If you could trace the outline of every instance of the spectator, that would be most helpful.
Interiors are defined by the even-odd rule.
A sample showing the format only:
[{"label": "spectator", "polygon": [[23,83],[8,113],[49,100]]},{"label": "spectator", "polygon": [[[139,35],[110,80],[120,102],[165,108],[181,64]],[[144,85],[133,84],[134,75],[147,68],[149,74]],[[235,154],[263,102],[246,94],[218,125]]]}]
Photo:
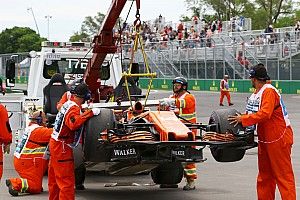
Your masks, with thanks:
[{"label": "spectator", "polygon": [[231,18],[230,22],[231,20],[231,31],[234,32],[236,31],[236,18],[234,17],[232,18]]},{"label": "spectator", "polygon": [[270,25],[265,29],[265,33],[273,33],[273,27],[274,26]]},{"label": "spectator", "polygon": [[243,59],[243,52],[241,51],[239,51],[238,54],[237,58],[236,58],[239,63],[241,63]]},{"label": "spectator", "polygon": [[218,32],[218,33],[222,32],[222,22],[220,18],[217,22]]},{"label": "spectator", "polygon": [[290,39],[291,37],[289,32],[286,32],[284,38],[284,42],[286,42],[290,41]]},{"label": "spectator", "polygon": [[250,63],[248,59],[245,57],[241,59],[240,64],[244,66],[246,70],[249,70]]},{"label": "spectator", "polygon": [[255,40],[252,36],[250,40],[250,45],[255,45]]},{"label": "spectator", "polygon": [[183,23],[182,22],[179,22],[178,26],[177,24],[177,31],[178,33],[183,31],[184,29]]},{"label": "spectator", "polygon": [[217,29],[216,23],[217,22],[213,21],[211,27],[212,34],[213,32],[214,34]]},{"label": "spectator", "polygon": [[208,47],[212,47],[212,43],[211,39],[212,33],[211,29],[208,29],[206,33],[206,46]]},{"label": "spectator", "polygon": [[296,24],[295,25],[295,32],[298,40],[300,33],[300,20],[297,20]]},{"label": "spectator", "polygon": [[271,35],[273,32],[273,27],[274,26],[270,25],[265,29],[266,38],[265,36],[266,39],[265,43],[270,43]]},{"label": "spectator", "polygon": [[195,26],[196,25],[197,25],[199,21],[199,17],[196,15],[195,14],[192,18],[192,20]]},{"label": "spectator", "polygon": [[204,30],[201,30],[200,35],[200,47],[205,47],[206,46],[205,42],[206,44],[206,40],[205,37],[206,39],[206,34]]}]

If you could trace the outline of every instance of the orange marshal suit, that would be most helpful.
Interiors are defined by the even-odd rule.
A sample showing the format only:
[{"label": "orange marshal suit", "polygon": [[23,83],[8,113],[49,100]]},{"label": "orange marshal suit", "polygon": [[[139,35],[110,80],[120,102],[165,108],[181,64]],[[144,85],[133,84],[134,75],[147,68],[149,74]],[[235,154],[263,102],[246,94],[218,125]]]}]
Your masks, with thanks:
[{"label": "orange marshal suit", "polygon": [[242,125],[246,127],[256,124],[258,137],[258,165],[259,171],[257,179],[257,194],[259,200],[275,200],[275,194],[276,184],[279,189],[282,200],[296,200],[296,195],[295,182],[291,159],[291,150],[293,142],[293,132],[290,124],[285,106],[279,94],[275,88],[269,84],[265,84],[260,90],[251,95],[248,101],[247,107],[247,111],[255,110],[253,112],[242,116]]},{"label": "orange marshal suit", "polygon": [[[175,98],[175,102],[176,106],[179,110],[179,116],[192,123],[196,123],[196,101],[194,95],[190,94],[187,92],[184,93],[184,94],[180,96],[174,95],[170,96],[170,98]],[[188,163],[184,168],[184,174],[187,179],[197,179],[196,167],[195,163]],[[194,135],[194,139],[198,131],[196,129],[192,130],[192,131]]]},{"label": "orange marshal suit", "polygon": [[[48,128],[40,126],[32,122],[27,129],[30,129],[30,133],[28,138],[23,141],[25,145],[22,151],[18,152],[18,146],[16,149],[14,156],[14,166],[20,177],[21,178],[10,178],[12,185],[13,189],[21,193],[27,193],[36,194],[42,192],[42,180],[45,173],[48,167],[48,160],[43,159],[43,156],[50,139],[53,129]],[[19,141],[22,142],[22,139]]]},{"label": "orange marshal suit", "polygon": [[3,172],[3,151],[4,145],[7,145],[11,143],[12,141],[12,132],[9,124],[8,113],[5,107],[0,103],[0,180],[1,180]]}]

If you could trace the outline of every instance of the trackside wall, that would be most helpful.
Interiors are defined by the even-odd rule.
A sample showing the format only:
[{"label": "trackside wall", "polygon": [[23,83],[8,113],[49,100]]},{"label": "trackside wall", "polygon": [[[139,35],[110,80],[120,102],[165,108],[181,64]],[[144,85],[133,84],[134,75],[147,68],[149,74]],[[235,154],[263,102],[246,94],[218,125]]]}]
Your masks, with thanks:
[{"label": "trackside wall", "polygon": [[[215,92],[220,91],[219,85],[221,80],[217,79],[207,79],[205,80],[188,80],[189,88],[189,90],[202,91],[211,91]],[[280,93],[287,94],[300,94],[300,81],[289,81],[291,80],[283,81],[273,80],[272,85],[278,89]],[[248,93],[252,93],[254,89],[252,87],[250,80],[229,80],[230,90],[232,92]],[[158,79],[158,78],[153,80],[153,82],[152,89],[163,90],[172,90],[172,79]],[[148,88],[149,80],[150,79],[142,78],[139,82],[141,88],[145,89]]]}]

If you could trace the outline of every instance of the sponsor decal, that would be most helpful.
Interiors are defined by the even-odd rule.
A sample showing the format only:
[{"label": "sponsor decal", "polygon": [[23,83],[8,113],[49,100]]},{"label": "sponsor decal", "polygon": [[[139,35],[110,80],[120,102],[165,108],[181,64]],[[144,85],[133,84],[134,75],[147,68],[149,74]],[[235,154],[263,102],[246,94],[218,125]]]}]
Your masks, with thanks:
[{"label": "sponsor decal", "polygon": [[200,86],[196,86],[196,85],[191,88],[194,90],[200,90]]},{"label": "sponsor decal", "polygon": [[135,148],[130,148],[128,149],[115,149],[113,150],[114,156],[130,156],[137,155]]},{"label": "sponsor decal", "polygon": [[61,54],[57,53],[47,53],[46,56],[46,60],[61,60]]},{"label": "sponsor decal", "polygon": [[239,90],[236,88],[230,88],[229,91],[232,92],[237,92]]},{"label": "sponsor decal", "polygon": [[249,92],[253,92],[252,93],[255,91],[255,88],[251,88],[253,87],[249,88]]},{"label": "sponsor decal", "polygon": [[39,101],[39,98],[26,98],[25,101]]},{"label": "sponsor decal", "polygon": [[210,91],[218,91],[218,87],[210,87]]},{"label": "sponsor decal", "polygon": [[172,150],[172,155],[179,156],[185,156],[185,151],[183,150]]}]

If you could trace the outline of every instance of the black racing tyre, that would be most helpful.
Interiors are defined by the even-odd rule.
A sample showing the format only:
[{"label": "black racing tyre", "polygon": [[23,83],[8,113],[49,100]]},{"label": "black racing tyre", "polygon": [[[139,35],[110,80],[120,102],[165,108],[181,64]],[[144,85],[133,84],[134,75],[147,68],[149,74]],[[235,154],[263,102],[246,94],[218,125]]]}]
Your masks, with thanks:
[{"label": "black racing tyre", "polygon": [[84,183],[86,171],[86,168],[84,163],[81,164],[81,165],[76,168],[75,169],[75,183],[76,187],[78,185],[83,185]]},{"label": "black racing tyre", "polygon": [[[228,120],[228,116],[232,115],[236,115],[236,113],[241,113],[236,110],[237,109],[230,108],[228,109],[221,109],[214,111],[211,115],[209,120],[209,124],[215,124],[217,125],[216,132],[221,134],[224,133],[228,132],[237,135],[241,131],[245,131],[245,128],[240,124],[238,124],[235,128],[233,124],[228,124],[230,123]],[[239,148],[240,146],[235,147],[213,146],[210,149],[212,155],[216,161],[221,162],[233,162],[241,160],[244,156],[245,152],[245,149]]]},{"label": "black racing tyre", "polygon": [[86,125],[86,129],[84,143],[84,156],[86,161],[95,162],[105,162],[110,160],[110,153],[99,140],[101,138],[100,134],[107,129],[111,129],[114,128],[115,120],[114,114],[112,110],[110,109],[106,109],[102,108],[99,115],[93,117],[87,121]]},{"label": "black racing tyre", "polygon": [[183,168],[181,163],[177,162],[174,162],[170,163],[164,163],[155,168],[151,171],[151,177],[154,183],[159,184],[169,184],[171,185],[180,183],[183,177]]},{"label": "black racing tyre", "polygon": [[246,149],[240,149],[237,147],[211,147],[210,150],[213,157],[217,162],[235,162],[240,160],[244,157]]},{"label": "black racing tyre", "polygon": [[240,132],[238,131],[243,131],[246,129],[240,124],[238,124],[235,128],[233,124],[229,124],[228,117],[230,115],[236,115],[236,113],[241,113],[236,110],[236,109],[231,108],[229,109],[220,109],[212,112],[212,113],[209,120],[209,124],[216,124],[217,126],[217,131],[215,132],[222,133],[229,132],[234,134],[238,134]]},{"label": "black racing tyre", "polygon": [[82,144],[80,144],[74,149],[73,150],[74,159],[75,175],[75,185],[83,185],[85,179],[86,167],[85,169],[84,156],[82,146]]}]

